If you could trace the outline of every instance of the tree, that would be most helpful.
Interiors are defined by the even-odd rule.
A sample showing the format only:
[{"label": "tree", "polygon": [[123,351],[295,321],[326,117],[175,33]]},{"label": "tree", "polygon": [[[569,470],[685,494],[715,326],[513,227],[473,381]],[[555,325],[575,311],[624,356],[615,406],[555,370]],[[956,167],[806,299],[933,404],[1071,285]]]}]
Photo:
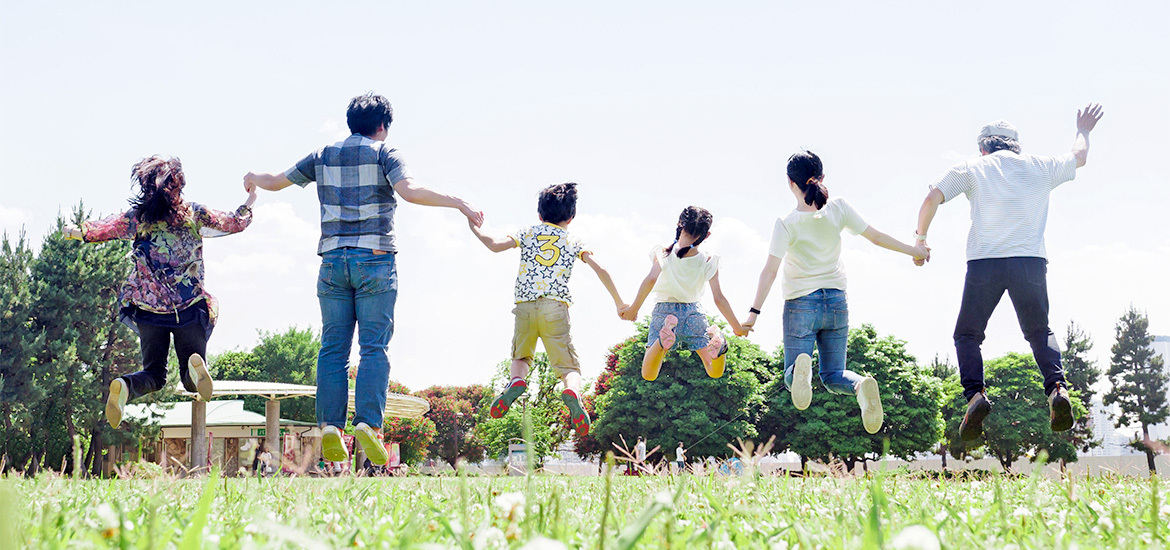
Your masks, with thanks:
[{"label": "tree", "polygon": [[442,459],[455,468],[458,457],[477,464],[483,460],[486,447],[476,434],[477,417],[475,413],[490,398],[488,386],[479,385],[468,386],[433,386],[415,394],[426,399],[430,405],[430,409],[425,416],[435,423],[436,434],[428,449],[429,456]]},{"label": "tree", "polygon": [[[475,437],[484,444],[489,457],[499,457],[505,454],[510,441],[523,439],[522,411],[527,406],[532,422],[532,457],[538,462],[550,455],[569,437],[570,431],[561,410],[566,408],[560,398],[559,380],[549,363],[545,353],[536,353],[533,359],[528,378],[528,391],[516,401],[502,419],[492,419],[488,414],[490,399],[495,397],[489,393],[485,394],[485,400],[479,405]],[[499,363],[491,384],[491,388],[502,388],[509,375],[510,359]]]},{"label": "tree", "polygon": [[681,441],[691,457],[710,456],[726,457],[732,453],[727,444],[741,439],[756,439],[758,435],[755,425],[758,415],[762,412],[761,379],[767,379],[774,366],[772,358],[748,340],[729,335],[725,374],[719,380],[708,377],[698,356],[690,351],[671,351],[665,357],[660,376],[651,383],[641,378],[641,366],[648,327],[643,321],[637,325],[637,333],[633,338],[614,348],[617,358],[607,391],[595,398],[596,416],[592,429],[597,444],[583,450],[603,453],[613,449],[614,444],[621,445],[622,436],[629,445],[639,436],[645,436],[648,447],[660,446],[671,450]]},{"label": "tree", "polygon": [[1113,355],[1107,375],[1113,386],[1103,399],[1105,405],[1117,405],[1115,420],[1117,427],[1140,425],[1143,441],[1134,443],[1134,447],[1145,452],[1151,476],[1156,472],[1154,459],[1155,449],[1150,445],[1149,426],[1164,422],[1170,415],[1170,406],[1167,402],[1168,376],[1164,368],[1164,360],[1153,352],[1153,338],[1148,329],[1149,319],[1131,306],[1116,324],[1116,342],[1111,349]]},{"label": "tree", "polygon": [[[966,402],[961,392],[957,393],[948,405],[947,435],[952,456],[962,458],[971,450],[986,445],[986,451],[997,459],[1004,470],[1010,472],[1013,463],[1020,458],[1030,454],[1033,461],[1043,449],[1051,460],[1076,461],[1076,447],[1068,439],[1067,434],[1051,432],[1049,413],[1043,385],[1043,379],[1032,356],[1018,353],[1010,353],[985,364],[985,374],[988,384],[985,391],[992,404],[991,412],[984,421],[984,439],[964,443],[959,437],[958,428],[966,408]],[[1087,412],[1076,389],[1070,392],[1074,418],[1084,418]]]},{"label": "tree", "polygon": [[[281,333],[261,331],[259,344],[249,352],[230,351],[216,356],[211,363],[218,380],[241,380],[316,385],[315,371],[318,353],[321,345],[319,335],[310,329],[300,329],[294,326]],[[281,418],[310,422],[316,422],[315,397],[297,397],[281,400]],[[265,398],[258,396],[245,396],[245,410],[265,414]]]},{"label": "tree", "polygon": [[[422,461],[426,456],[427,450],[436,434],[436,428],[434,422],[425,417],[415,419],[392,417],[384,418],[383,435],[385,442],[394,442],[399,443],[400,459],[403,464],[416,464]],[[388,392],[410,395],[410,390],[406,386],[396,381],[390,380]]]},{"label": "tree", "polygon": [[5,468],[12,466],[14,461],[20,463],[29,455],[31,441],[26,427],[31,421],[28,404],[41,400],[45,390],[36,384],[35,372],[31,360],[35,351],[44,345],[43,337],[32,330],[31,319],[34,296],[30,281],[31,266],[35,258],[22,230],[14,246],[10,241],[8,234],[4,233],[0,249],[0,407],[3,418],[0,435],[0,457],[6,457]]},{"label": "tree", "polygon": [[[885,418],[882,430],[876,434],[868,434],[863,428],[856,396],[833,394],[819,387],[808,410],[796,411],[782,378],[775,380],[765,391],[770,409],[760,423],[762,434],[778,436],[776,440],[804,458],[818,460],[841,459],[849,469],[859,460],[881,455],[888,439],[890,454],[908,460],[917,454],[934,451],[943,431],[939,406],[943,383],[933,376],[931,368],[918,366],[915,359],[905,350],[905,342],[888,335],[880,338],[875,328],[868,324],[849,332],[846,368],[873,376],[879,385]],[[814,385],[819,379],[819,362],[814,365]],[[782,351],[778,361],[783,361]]]},{"label": "tree", "polygon": [[[1066,333],[1062,355],[1062,363],[1067,381],[1070,387],[1079,391],[1081,401],[1087,409],[1091,409],[1095,392],[1092,388],[1100,379],[1101,371],[1088,356],[1093,346],[1091,338],[1075,322],[1070,321]],[[1073,428],[1058,438],[1074,446],[1072,450],[1075,458],[1075,451],[1087,452],[1101,443],[1093,438],[1094,428],[1091,415],[1087,415],[1086,421],[1074,424]],[[1054,449],[1049,450],[1050,458],[1061,458],[1062,464],[1067,461],[1062,458],[1069,451]]]},{"label": "tree", "polygon": [[[597,402],[612,388],[615,377],[618,376],[619,354],[624,347],[637,345],[637,334],[611,347],[606,358],[606,365],[604,369],[598,376],[591,391],[582,397],[583,407],[592,419],[597,419]],[[574,451],[582,458],[600,456],[605,449],[597,438],[595,430],[585,436],[576,438],[574,442]]]}]

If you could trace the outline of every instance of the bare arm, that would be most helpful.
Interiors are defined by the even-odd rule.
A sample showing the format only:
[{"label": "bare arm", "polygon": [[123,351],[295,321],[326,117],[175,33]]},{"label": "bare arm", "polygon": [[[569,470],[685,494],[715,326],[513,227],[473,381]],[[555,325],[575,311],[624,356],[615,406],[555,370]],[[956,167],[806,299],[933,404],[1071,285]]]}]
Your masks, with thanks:
[{"label": "bare arm", "polygon": [[[760,275],[756,296],[753,302],[752,309],[761,310],[777,276],[782,258],[770,255]],[[751,330],[755,323],[757,318],[757,313],[750,313],[741,325],[744,330]]]},{"label": "bare arm", "polygon": [[246,192],[253,193],[257,187],[270,191],[279,191],[294,184],[282,173],[276,174],[258,173],[250,172],[244,176],[243,183]]},{"label": "bare arm", "polygon": [[637,320],[637,315],[640,308],[651,291],[657,279],[661,272],[661,267],[656,258],[650,271],[641,284],[639,288],[635,299],[630,306],[619,312],[619,316],[623,319],[633,321]]},{"label": "bare arm", "polygon": [[923,244],[918,245],[917,247],[906,244],[876,229],[871,224],[860,234],[874,244],[881,247],[912,256],[917,261],[929,261],[929,249]]},{"label": "bare arm", "polygon": [[621,299],[620,295],[609,273],[593,259],[593,253],[585,252],[580,256],[583,261],[592,268],[611,295],[619,313],[624,309],[628,307]]},{"label": "bare arm", "polygon": [[483,225],[483,213],[477,210],[469,203],[457,197],[433,191],[415,183],[410,177],[394,183],[394,189],[405,201],[425,206],[456,208],[467,217],[470,222],[477,226]]},{"label": "bare arm", "polygon": [[740,335],[743,330],[743,328],[737,319],[729,302],[722,292],[718,277],[718,272],[716,272],[709,281],[715,303],[718,309],[731,326],[734,333]]},{"label": "bare arm", "polygon": [[1083,166],[1087,163],[1087,156],[1089,148],[1089,134],[1103,115],[1103,110],[1099,104],[1090,104],[1082,110],[1078,110],[1077,115],[1077,134],[1072,148],[1072,152],[1076,158],[1077,169]]},{"label": "bare arm", "polygon": [[[916,236],[917,244],[923,247],[927,247],[926,238],[930,226],[939,206],[943,203],[945,198],[942,192],[939,189],[935,188],[929,192],[920,208],[918,223],[916,231]],[[915,259],[915,264],[921,266],[925,262]]]},{"label": "bare arm", "polygon": [[487,248],[493,252],[501,252],[516,247],[517,245],[516,241],[510,237],[506,236],[502,237],[497,237],[484,234],[481,228],[477,226],[473,220],[469,218],[468,223],[470,229],[473,233]]}]

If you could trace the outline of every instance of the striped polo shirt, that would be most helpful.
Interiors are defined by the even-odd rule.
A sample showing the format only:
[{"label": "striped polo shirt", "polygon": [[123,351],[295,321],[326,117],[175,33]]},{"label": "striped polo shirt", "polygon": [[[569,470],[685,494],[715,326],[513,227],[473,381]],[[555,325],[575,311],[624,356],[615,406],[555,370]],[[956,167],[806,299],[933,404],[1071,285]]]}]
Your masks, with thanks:
[{"label": "striped polo shirt", "polygon": [[1041,157],[1002,150],[957,165],[929,188],[941,191],[945,202],[964,193],[970,202],[972,224],[967,239],[967,260],[1014,257],[1035,257],[1046,258],[1044,235],[1048,211],[1050,192],[1061,184],[1075,178],[1076,160],[1072,153],[1053,157]]},{"label": "striped polo shirt", "polygon": [[344,140],[315,151],[298,162],[283,174],[291,182],[302,187],[316,180],[320,205],[321,235],[317,253],[321,254],[342,247],[354,247],[396,253],[393,221],[396,204],[393,185],[411,176],[397,151],[386,144],[355,133]]}]

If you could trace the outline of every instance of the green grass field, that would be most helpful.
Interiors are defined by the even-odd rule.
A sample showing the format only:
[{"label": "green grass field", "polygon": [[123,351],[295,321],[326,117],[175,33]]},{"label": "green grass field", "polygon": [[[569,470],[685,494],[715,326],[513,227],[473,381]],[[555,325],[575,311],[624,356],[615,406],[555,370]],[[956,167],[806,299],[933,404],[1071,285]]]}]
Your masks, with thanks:
[{"label": "green grass field", "polygon": [[9,478],[0,483],[0,548],[323,548],[346,547],[397,548],[940,548],[1021,548],[1168,548],[1170,512],[1160,480],[1104,477],[1057,481],[1033,477],[954,481],[887,475],[874,478],[698,477],[689,476],[605,477],[449,478],[224,479],[82,480],[45,476],[34,479]]}]

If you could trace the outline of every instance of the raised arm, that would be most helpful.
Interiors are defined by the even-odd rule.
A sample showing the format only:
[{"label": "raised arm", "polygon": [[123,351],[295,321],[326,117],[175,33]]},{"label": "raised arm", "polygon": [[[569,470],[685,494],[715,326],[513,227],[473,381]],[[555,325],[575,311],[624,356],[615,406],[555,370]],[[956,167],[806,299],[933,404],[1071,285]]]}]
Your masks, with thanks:
[{"label": "raised arm", "polygon": [[922,265],[919,261],[924,262],[929,260],[929,249],[925,245],[925,241],[919,241],[918,246],[912,246],[904,243],[878,230],[871,225],[860,234],[875,245],[891,250],[912,256],[918,265]]},{"label": "raised arm", "polygon": [[742,326],[737,319],[731,306],[721,289],[717,271],[708,282],[711,288],[713,298],[718,309],[727,321],[736,335],[746,335]]},{"label": "raised arm", "polygon": [[[943,203],[945,198],[943,192],[936,188],[932,188],[929,192],[920,208],[918,223],[916,231],[916,240],[918,245],[927,248],[926,238],[930,226],[939,206]],[[915,259],[915,264],[921,266],[925,262]]]},{"label": "raised arm", "polygon": [[226,212],[213,209],[200,205],[194,209],[195,218],[200,227],[200,234],[204,237],[216,237],[240,232],[247,228],[252,221],[252,206],[256,199],[256,192],[254,187],[244,204],[231,212]]},{"label": "raised arm", "polygon": [[246,192],[253,193],[257,187],[269,191],[278,191],[293,185],[292,181],[288,179],[284,173],[274,174],[249,172],[244,176],[243,183]]},{"label": "raised arm", "polygon": [[613,299],[619,315],[622,310],[628,307],[622,300],[614,282],[608,272],[593,258],[593,254],[589,252],[583,252],[581,255],[581,260],[592,268]]},{"label": "raised arm", "polygon": [[482,243],[490,250],[494,252],[501,252],[516,247],[517,243],[514,239],[508,236],[498,237],[487,235],[476,224],[470,217],[468,223],[470,229],[477,238]]},{"label": "raised arm", "polygon": [[1089,147],[1089,134],[1103,115],[1102,107],[1098,104],[1089,104],[1082,110],[1078,110],[1076,123],[1077,125],[1077,134],[1073,144],[1072,151],[1076,159],[1076,164],[1079,169],[1086,164]]},{"label": "raised arm", "polygon": [[[762,310],[764,303],[777,276],[781,264],[782,258],[770,254],[766,263],[760,275],[756,295],[751,308],[757,311]],[[756,322],[758,314],[751,311],[741,326],[743,331],[750,331]]]},{"label": "raised arm", "polygon": [[638,311],[652,290],[661,271],[660,263],[655,259],[649,272],[640,285],[635,299],[628,307],[623,310],[619,311],[619,316],[625,320],[634,321],[637,319]]},{"label": "raised arm", "polygon": [[407,178],[394,183],[394,190],[405,200],[412,203],[426,206],[456,208],[467,217],[470,222],[477,226],[483,225],[483,213],[477,210],[469,203],[459,198],[433,191],[415,183],[412,178]]},{"label": "raised arm", "polygon": [[87,242],[102,242],[119,239],[134,239],[136,227],[129,211],[106,217],[100,220],[83,222],[80,228],[71,224],[67,224],[62,228],[61,233],[65,238]]}]

